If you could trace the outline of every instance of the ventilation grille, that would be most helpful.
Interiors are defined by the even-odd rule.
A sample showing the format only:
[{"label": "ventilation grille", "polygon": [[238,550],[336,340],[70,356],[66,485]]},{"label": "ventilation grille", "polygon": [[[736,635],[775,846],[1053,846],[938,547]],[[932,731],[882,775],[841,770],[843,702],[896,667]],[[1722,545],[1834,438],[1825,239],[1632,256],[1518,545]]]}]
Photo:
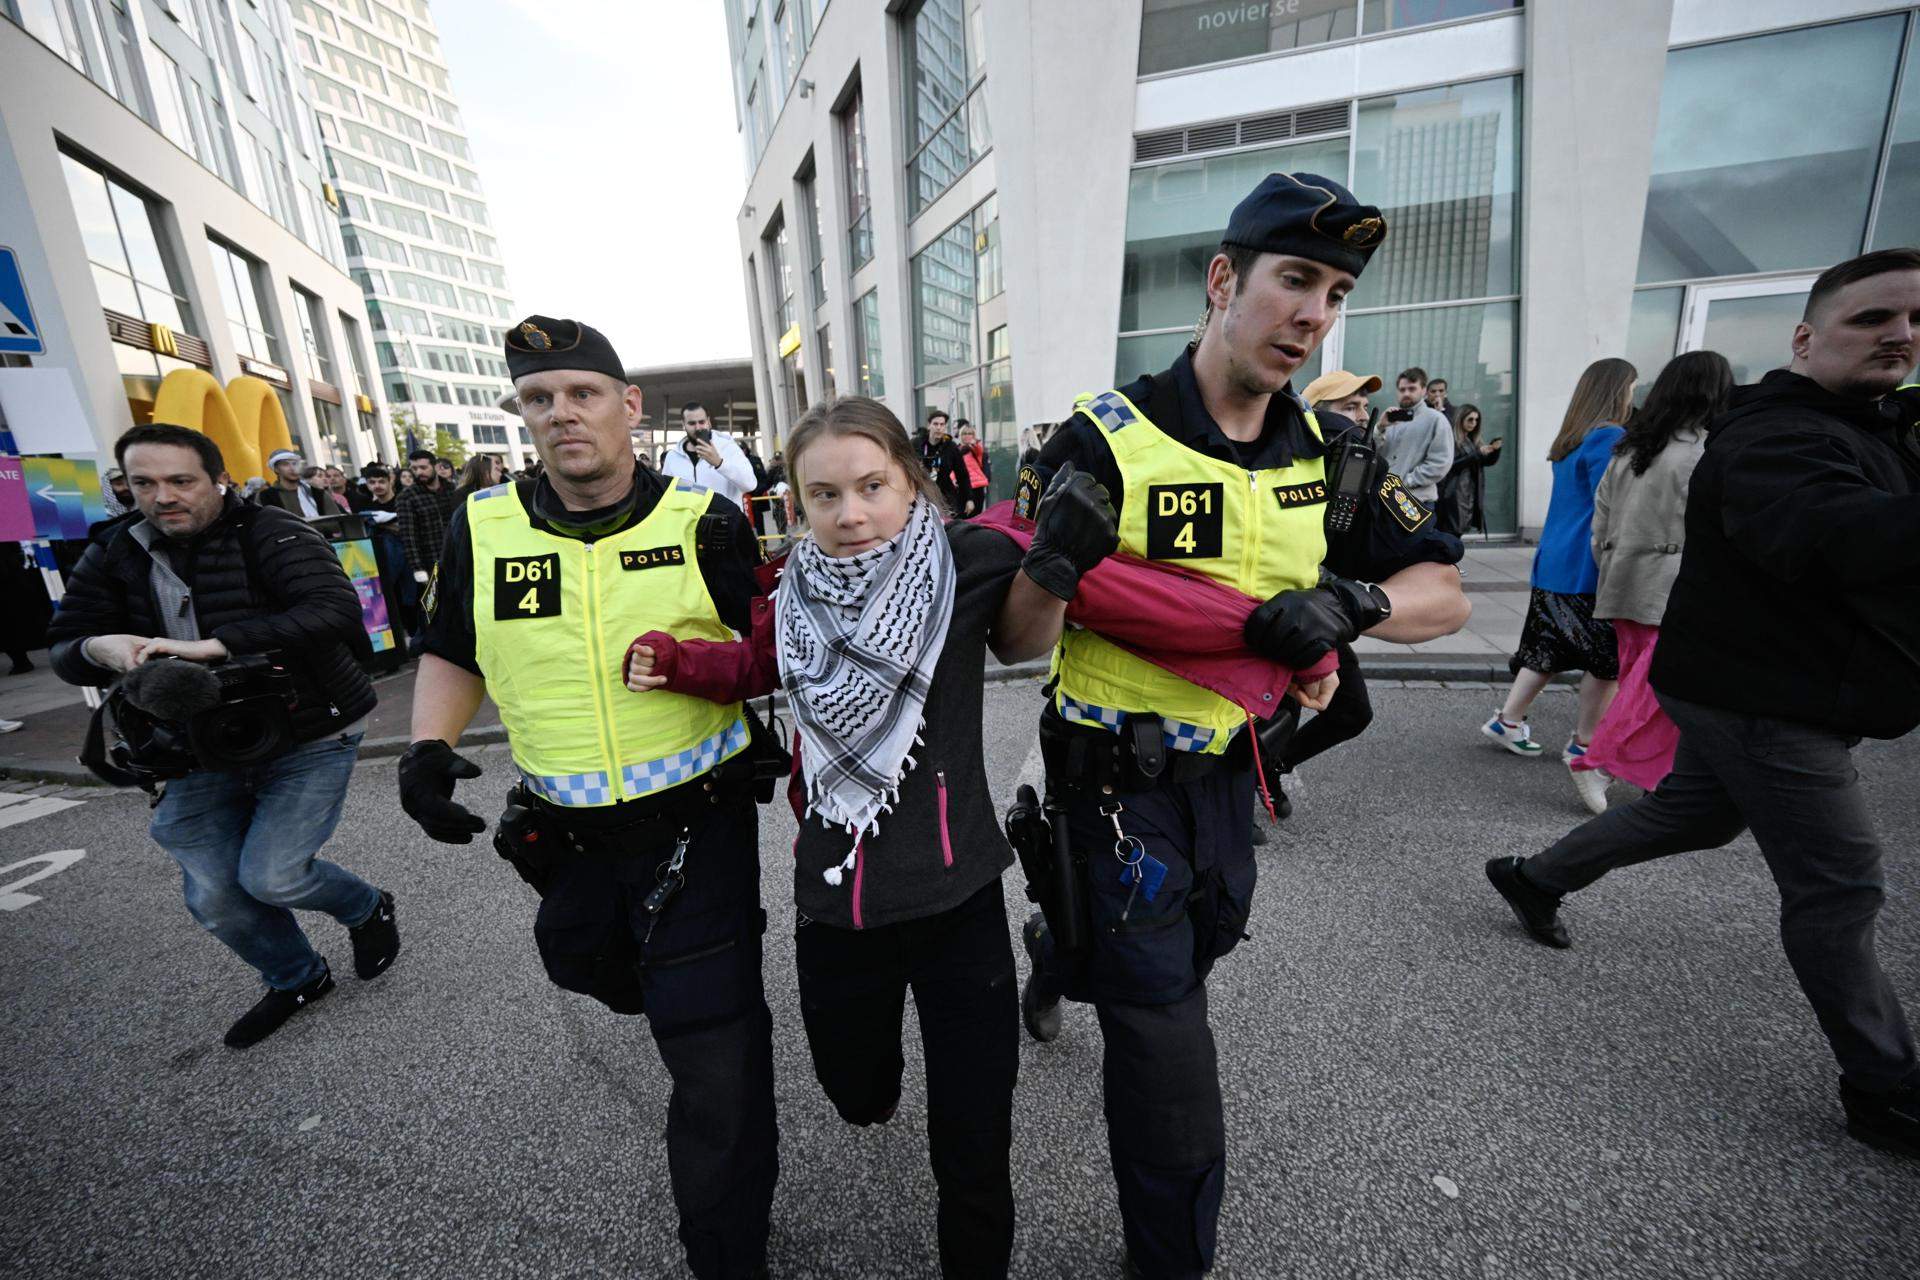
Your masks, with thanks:
[{"label": "ventilation grille", "polygon": [[1230,149],[1245,146],[1271,144],[1301,137],[1345,131],[1349,128],[1350,107],[1343,102],[1228,121],[1212,122],[1189,127],[1135,135],[1135,163]]}]

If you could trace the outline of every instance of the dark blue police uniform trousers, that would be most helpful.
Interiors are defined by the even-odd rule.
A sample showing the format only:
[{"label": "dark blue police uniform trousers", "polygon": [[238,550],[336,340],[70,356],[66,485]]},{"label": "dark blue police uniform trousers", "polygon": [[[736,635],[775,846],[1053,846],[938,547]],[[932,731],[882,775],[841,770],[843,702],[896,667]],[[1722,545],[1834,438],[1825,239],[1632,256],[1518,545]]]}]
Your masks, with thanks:
[{"label": "dark blue police uniform trousers", "polygon": [[1093,942],[1086,959],[1068,964],[1053,952],[1049,934],[1040,956],[1043,973],[1068,997],[1095,1005],[1104,1038],[1103,1083],[1109,1145],[1127,1249],[1141,1275],[1154,1278],[1197,1276],[1212,1267],[1225,1178],[1224,1120],[1214,1039],[1208,1023],[1205,980],[1213,965],[1243,938],[1256,877],[1248,814],[1252,801],[1252,775],[1246,768],[1224,764],[1198,779],[1119,795],[1121,828],[1168,868],[1164,882],[1150,903],[1121,883],[1112,821],[1099,812],[1100,796],[1061,792],[1074,847],[1087,853]]},{"label": "dark blue police uniform trousers", "polygon": [[534,933],[547,973],[558,986],[595,997],[620,1014],[644,1014],[672,1084],[666,1126],[669,1171],[689,1268],[699,1280],[729,1280],[750,1275],[765,1262],[769,1215],[778,1166],[771,1046],[771,1019],[762,984],[762,942],[766,917],[760,905],[756,809],[745,798],[716,805],[693,820],[684,866],[685,885],[653,923],[642,905],[671,854],[682,824],[674,818],[642,826],[621,851],[564,854],[540,906]]}]

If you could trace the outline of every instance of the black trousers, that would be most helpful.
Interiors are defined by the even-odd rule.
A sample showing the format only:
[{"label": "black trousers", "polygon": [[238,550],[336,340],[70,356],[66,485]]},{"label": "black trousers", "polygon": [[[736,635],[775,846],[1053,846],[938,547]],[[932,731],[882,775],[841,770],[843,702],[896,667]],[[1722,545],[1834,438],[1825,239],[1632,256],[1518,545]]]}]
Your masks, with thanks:
[{"label": "black trousers", "polygon": [[1018,1066],[1018,996],[1001,884],[997,878],[957,907],[935,916],[864,930],[851,930],[805,921],[795,936],[802,1015],[817,1077],[843,1119],[863,1126],[889,1115],[901,1097],[903,1067],[902,1028],[905,994],[911,988],[921,1029],[928,1086],[929,1156],[939,1193],[937,1231],[942,1274],[948,1277],[1006,1277],[1012,1248],[1014,1208],[1009,1169],[1013,1094]]},{"label": "black trousers", "polygon": [[1584,888],[1611,870],[1695,850],[1723,846],[1750,827],[1781,895],[1780,928],[1784,951],[1848,1081],[1868,1091],[1886,1091],[1916,1076],[1916,1046],[1901,1007],[1876,959],[1875,922],[1885,895],[1880,850],[1850,759],[1851,739],[1813,726],[1719,710],[1660,695],[1659,701],[1681,732],[1673,771],[1654,792],[1631,804],[1609,809],[1523,864],[1527,880],[1561,894]]},{"label": "black trousers", "polygon": [[760,906],[756,811],[749,800],[718,805],[694,822],[684,865],[685,885],[655,921],[641,905],[670,857],[681,827],[669,821],[639,829],[629,851],[565,855],[558,861],[535,923],[535,935],[548,975],[560,987],[592,996],[620,1014],[644,1014],[672,1084],[666,1126],[669,1171],[689,1268],[699,1280],[737,1280],[765,1265],[770,1207],[779,1168],[772,1075],[771,1016],[764,998],[761,964],[765,916]]},{"label": "black trousers", "polygon": [[1324,711],[1317,713],[1295,732],[1284,753],[1283,770],[1289,772],[1305,761],[1335,746],[1359,736],[1371,723],[1373,712],[1366,684],[1355,653],[1350,643],[1337,646],[1338,664],[1338,686],[1332,699]]},{"label": "black trousers", "polygon": [[1113,821],[1099,812],[1099,797],[1063,793],[1072,841],[1087,856],[1093,942],[1087,957],[1070,960],[1053,950],[1050,933],[1041,947],[1041,975],[1068,998],[1094,1004],[1104,1039],[1103,1080],[1109,1147],[1127,1249],[1141,1277],[1196,1277],[1212,1267],[1226,1174],[1224,1112],[1204,982],[1213,965],[1243,939],[1256,877],[1248,814],[1253,803],[1251,771],[1224,764],[1199,779],[1121,795],[1120,828],[1167,867],[1165,879],[1151,903],[1121,883]]}]

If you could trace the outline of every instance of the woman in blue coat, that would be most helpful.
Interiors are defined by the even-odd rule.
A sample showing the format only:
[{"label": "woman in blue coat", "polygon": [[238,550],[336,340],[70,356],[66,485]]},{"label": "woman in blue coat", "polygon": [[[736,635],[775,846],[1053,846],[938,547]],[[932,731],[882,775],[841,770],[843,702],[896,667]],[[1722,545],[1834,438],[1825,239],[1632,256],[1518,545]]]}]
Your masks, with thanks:
[{"label": "woman in blue coat", "polygon": [[1561,756],[1570,767],[1584,752],[1617,687],[1618,661],[1612,626],[1593,617],[1599,572],[1590,546],[1595,494],[1631,410],[1637,369],[1625,359],[1607,358],[1591,363],[1579,379],[1560,429],[1547,454],[1553,466],[1552,496],[1532,568],[1530,601],[1519,645],[1509,664],[1515,678],[1502,708],[1481,727],[1481,732],[1515,754],[1534,758],[1544,753],[1526,721],[1527,708],[1556,672],[1582,670],[1577,725]]}]

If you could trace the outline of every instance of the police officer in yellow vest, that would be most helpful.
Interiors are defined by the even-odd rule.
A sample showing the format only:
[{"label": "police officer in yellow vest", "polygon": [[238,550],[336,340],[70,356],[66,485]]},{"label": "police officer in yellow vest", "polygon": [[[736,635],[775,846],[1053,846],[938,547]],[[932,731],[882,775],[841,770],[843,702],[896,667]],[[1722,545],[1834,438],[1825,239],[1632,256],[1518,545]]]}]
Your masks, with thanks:
[{"label": "police officer in yellow vest", "polygon": [[[1306,173],[1271,175],[1234,210],[1220,249],[1207,266],[1204,332],[1167,371],[1082,400],[1021,481],[1025,502],[1067,463],[1094,475],[1120,510],[1121,552],[1184,567],[1268,601],[1248,623],[1248,646],[1298,670],[1361,633],[1412,643],[1455,631],[1469,612],[1455,567],[1462,549],[1379,463],[1363,464],[1340,518],[1330,518],[1327,430],[1293,394],[1289,381],[1316,350],[1386,229],[1383,217],[1333,181]],[[1130,1276],[1193,1277],[1211,1268],[1225,1173],[1223,1107],[1204,982],[1212,966],[1244,938],[1255,877],[1250,825],[1254,781],[1247,719],[1235,704],[1167,673],[1087,631],[1061,635],[1040,730],[1050,795],[1085,866],[1087,946],[1067,954],[1038,913],[1024,931],[1034,971],[1023,994],[1023,1017],[1036,1040],[1060,1034],[1062,995],[1095,1005],[1104,1038],[1105,1106]],[[1303,695],[1322,704],[1329,688]]]},{"label": "police officer in yellow vest", "polygon": [[738,779],[750,739],[743,708],[657,691],[640,698],[624,689],[622,664],[631,639],[650,630],[719,640],[749,630],[758,544],[742,513],[728,501],[637,464],[629,434],[642,420],[642,401],[607,339],[585,324],[533,315],[507,333],[505,357],[545,475],[473,493],[455,513],[425,608],[428,618],[413,707],[412,744],[399,765],[403,807],[434,839],[465,844],[486,825],[451,799],[455,780],[480,771],[452,750],[486,694],[498,707],[520,779],[512,795],[540,854],[528,879],[542,892],[534,936],[551,980],[628,1015],[644,1013],[673,1084],[666,1129],[670,1175],[689,1267],[702,1280],[764,1275],[769,1210],[778,1167],[771,1059],[771,1020],[762,989],[757,817],[750,790]]}]

